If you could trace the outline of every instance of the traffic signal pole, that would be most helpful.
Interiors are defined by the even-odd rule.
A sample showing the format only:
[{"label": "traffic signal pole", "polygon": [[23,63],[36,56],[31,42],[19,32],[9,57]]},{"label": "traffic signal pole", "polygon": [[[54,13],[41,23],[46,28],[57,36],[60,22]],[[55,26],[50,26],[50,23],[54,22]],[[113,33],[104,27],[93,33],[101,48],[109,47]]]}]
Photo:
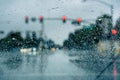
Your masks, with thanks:
[{"label": "traffic signal pole", "polygon": [[[66,23],[68,21],[72,21],[70,22],[74,25],[78,24],[76,25],[80,25],[81,21],[83,23],[90,23],[89,20],[83,20],[80,18],[75,19],[69,18],[68,18],[64,15],[60,18],[45,18],[42,16],[40,16],[37,18],[34,17],[30,18],[27,16],[25,16],[25,22],[26,24],[30,23],[30,20],[33,22],[37,21],[38,19],[41,25],[41,36],[39,37],[42,37],[44,39],[45,23],[44,22],[45,20],[48,21],[46,20],[51,21],[55,21],[53,20],[58,21],[63,21],[61,22]],[[43,51],[44,42],[39,43],[41,44],[40,47]],[[74,24],[72,23],[75,22]]]},{"label": "traffic signal pole", "polygon": [[115,44],[114,46],[114,41],[116,38],[117,30],[113,29],[111,31],[112,35],[111,33],[112,39],[112,48],[111,46],[112,50],[112,54],[114,59],[113,68],[113,79],[116,80],[117,80],[117,73],[116,62],[116,58],[115,60],[116,56],[119,56],[117,55],[116,55],[114,51],[115,51],[115,46],[114,48]]},{"label": "traffic signal pole", "polygon": [[44,31],[45,29],[44,20],[41,24],[42,36],[43,39],[44,37]]},{"label": "traffic signal pole", "polygon": [[[44,25],[44,21],[42,21],[41,25],[42,35],[41,35],[44,41],[44,30],[45,26]],[[42,41],[41,54],[41,60],[43,55],[44,42]]]}]

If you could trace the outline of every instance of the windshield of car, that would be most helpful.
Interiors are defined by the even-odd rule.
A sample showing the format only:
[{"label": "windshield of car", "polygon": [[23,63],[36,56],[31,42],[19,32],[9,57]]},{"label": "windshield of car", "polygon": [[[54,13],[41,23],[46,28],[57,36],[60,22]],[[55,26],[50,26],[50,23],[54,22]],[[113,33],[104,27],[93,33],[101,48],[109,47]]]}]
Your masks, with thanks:
[{"label": "windshield of car", "polygon": [[120,67],[119,63],[120,45],[120,5],[120,0],[0,0],[0,80],[120,80],[119,71]]}]

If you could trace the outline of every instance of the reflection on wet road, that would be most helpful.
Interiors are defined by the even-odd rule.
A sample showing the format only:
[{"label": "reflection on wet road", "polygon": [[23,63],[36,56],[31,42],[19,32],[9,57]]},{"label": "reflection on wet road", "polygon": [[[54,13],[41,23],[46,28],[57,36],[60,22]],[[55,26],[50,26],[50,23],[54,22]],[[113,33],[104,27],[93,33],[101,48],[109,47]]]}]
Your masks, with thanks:
[{"label": "reflection on wet road", "polygon": [[[0,80],[92,80],[96,77],[95,76],[93,73],[91,74],[90,74],[85,70],[82,69],[69,61],[70,57],[66,54],[65,55],[64,51],[56,51],[55,53],[51,52],[50,54],[48,53],[43,53],[42,57],[41,55],[34,56],[26,55],[22,55],[22,62],[19,66],[18,68],[14,69],[10,69],[4,65],[1,65],[0,67],[0,71],[4,73],[0,73],[1,74],[3,75],[0,78]],[[90,76],[93,75],[94,75],[94,76]],[[13,64],[15,64],[14,62]]]}]

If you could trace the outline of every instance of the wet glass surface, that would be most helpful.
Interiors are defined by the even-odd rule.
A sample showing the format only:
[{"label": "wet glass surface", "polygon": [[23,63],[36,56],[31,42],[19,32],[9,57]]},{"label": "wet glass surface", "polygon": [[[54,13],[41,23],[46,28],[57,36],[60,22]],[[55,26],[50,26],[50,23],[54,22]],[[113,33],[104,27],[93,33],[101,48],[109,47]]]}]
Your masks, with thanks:
[{"label": "wet glass surface", "polygon": [[120,7],[120,0],[0,0],[0,80],[119,80],[120,78],[120,66],[119,68],[120,60]]}]

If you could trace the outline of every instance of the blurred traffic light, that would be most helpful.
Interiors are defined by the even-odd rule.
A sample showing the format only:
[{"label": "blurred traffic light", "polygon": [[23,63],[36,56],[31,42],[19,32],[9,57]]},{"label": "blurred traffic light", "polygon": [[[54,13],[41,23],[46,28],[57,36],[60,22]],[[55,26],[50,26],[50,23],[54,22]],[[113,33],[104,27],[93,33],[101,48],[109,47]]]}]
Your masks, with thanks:
[{"label": "blurred traffic light", "polygon": [[80,24],[82,20],[81,18],[77,18],[76,22],[77,20],[77,24]]},{"label": "blurred traffic light", "polygon": [[65,23],[67,18],[66,16],[62,16],[62,20],[64,24]]},{"label": "blurred traffic light", "polygon": [[43,16],[39,16],[39,19],[40,23],[43,23]]},{"label": "blurred traffic light", "polygon": [[29,21],[29,17],[27,16],[25,16],[25,23],[28,23]]},{"label": "blurred traffic light", "polygon": [[76,21],[72,21],[72,23],[74,26],[77,22]]},{"label": "blurred traffic light", "polygon": [[35,16],[34,18],[33,16],[31,19],[32,22],[35,22],[36,20]]},{"label": "blurred traffic light", "polygon": [[112,35],[116,35],[117,34],[117,30],[113,29],[111,31]]},{"label": "blurred traffic light", "polygon": [[77,19],[72,21],[72,24],[75,25],[79,25],[82,21],[82,19],[81,18],[77,18]]}]

